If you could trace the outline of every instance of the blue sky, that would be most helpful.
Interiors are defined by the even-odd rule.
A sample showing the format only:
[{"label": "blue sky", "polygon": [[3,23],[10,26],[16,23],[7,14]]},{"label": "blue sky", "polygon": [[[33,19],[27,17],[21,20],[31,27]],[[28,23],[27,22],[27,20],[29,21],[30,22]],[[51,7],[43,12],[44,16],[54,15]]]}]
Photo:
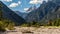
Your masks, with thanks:
[{"label": "blue sky", "polygon": [[38,7],[40,6],[40,3],[41,5],[43,1],[47,1],[46,2],[49,0],[0,0],[5,4],[11,9],[14,11],[26,12],[26,10],[28,10],[32,5],[32,8],[35,4],[37,8]]}]

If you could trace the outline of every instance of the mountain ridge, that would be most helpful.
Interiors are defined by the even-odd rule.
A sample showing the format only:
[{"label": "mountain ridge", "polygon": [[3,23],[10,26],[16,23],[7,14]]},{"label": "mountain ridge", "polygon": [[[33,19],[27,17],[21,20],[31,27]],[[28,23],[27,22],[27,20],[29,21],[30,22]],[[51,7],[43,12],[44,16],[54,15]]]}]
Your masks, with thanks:
[{"label": "mountain ridge", "polygon": [[[42,22],[40,21],[44,19],[43,18],[47,15],[50,16],[47,14],[52,14],[52,12],[55,13],[51,10],[56,10],[54,9],[58,6],[60,6],[59,4],[56,3],[58,2],[49,1],[46,3],[42,3],[40,7],[36,10],[32,11],[28,14],[26,18],[27,22],[31,22],[35,21],[38,22]],[[30,18],[30,19],[29,20],[29,18]],[[58,1],[58,0],[57,0],[57,1]],[[60,2],[60,1],[59,1],[59,2]]]},{"label": "mountain ridge", "polygon": [[0,4],[2,4],[2,9],[1,7],[3,14],[2,13],[3,17],[3,18],[12,20],[13,21],[18,25],[19,24],[21,24],[25,22],[25,20],[13,11],[7,7],[4,3],[0,1]]}]

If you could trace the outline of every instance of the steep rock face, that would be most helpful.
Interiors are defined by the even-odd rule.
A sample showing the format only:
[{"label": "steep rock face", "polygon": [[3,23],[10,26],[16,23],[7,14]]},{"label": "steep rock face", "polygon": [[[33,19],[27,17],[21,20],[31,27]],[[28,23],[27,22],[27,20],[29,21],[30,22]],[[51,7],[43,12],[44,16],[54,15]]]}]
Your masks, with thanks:
[{"label": "steep rock face", "polygon": [[25,13],[19,11],[15,11],[16,14],[17,12],[17,14],[25,19],[25,18],[29,13],[30,12],[33,10],[37,9],[36,6],[32,6],[34,7],[30,7],[26,12],[27,13],[23,12]]},{"label": "steep rock face", "polygon": [[60,5],[60,0],[52,0],[52,2],[57,3],[55,4]]},{"label": "steep rock face", "polygon": [[26,12],[31,12],[33,10],[37,9],[35,5],[34,6],[29,8]]},{"label": "steep rock face", "polygon": [[[46,18],[50,19],[50,16],[52,20],[51,14],[52,16],[53,14],[54,13],[58,10],[57,7],[60,6],[59,3],[60,1],[58,2],[54,0],[56,2],[50,1],[49,0],[46,4],[44,1],[42,5],[41,3],[41,6],[37,9],[32,11],[28,14],[26,18],[27,22],[32,22],[33,21],[40,22],[44,20],[48,21],[44,18]],[[44,16],[49,16],[49,18],[47,17]],[[55,15],[55,17],[56,17],[56,16]]]},{"label": "steep rock face", "polygon": [[46,23],[51,20],[54,21],[52,20],[59,19],[60,17],[60,6],[58,6],[53,10],[52,9],[51,14],[49,13],[46,15],[44,17],[40,22],[45,22]]},{"label": "steep rock face", "polygon": [[3,18],[12,20],[13,21],[17,24],[21,24],[25,22],[25,20],[13,11],[6,6],[5,4],[0,1],[0,4],[2,4],[2,8],[1,8],[3,12]]},{"label": "steep rock face", "polygon": [[43,22],[48,22],[49,20],[53,20],[59,18],[60,18],[60,0],[53,0],[48,2],[53,2],[54,3],[53,6],[55,3],[55,8],[52,8],[53,10],[49,12],[48,10],[48,14],[44,16],[44,18],[40,21]]},{"label": "steep rock face", "polygon": [[26,17],[28,13],[23,13],[19,11],[16,11],[14,12],[20,16],[25,19],[25,17]]}]

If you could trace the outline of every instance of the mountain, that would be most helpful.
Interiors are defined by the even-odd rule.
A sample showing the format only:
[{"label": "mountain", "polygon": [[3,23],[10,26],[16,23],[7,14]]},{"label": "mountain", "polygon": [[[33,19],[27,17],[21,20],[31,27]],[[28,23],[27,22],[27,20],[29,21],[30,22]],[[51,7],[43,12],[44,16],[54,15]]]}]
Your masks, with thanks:
[{"label": "mountain", "polygon": [[55,4],[60,5],[60,0],[52,0],[52,2],[57,3]]},{"label": "mountain", "polygon": [[7,7],[4,3],[0,1],[0,3],[2,6],[1,11],[2,9],[2,15],[4,16],[1,16],[5,19],[11,19],[9,20],[13,21],[18,25],[19,23],[19,25],[25,22],[25,20],[13,11]]},{"label": "mountain", "polygon": [[29,8],[26,12],[31,12],[33,10],[37,9],[35,5],[34,6]]},{"label": "mountain", "polygon": [[[44,22],[45,21],[45,22],[48,22],[48,20],[50,20],[54,18],[55,19],[54,17],[58,16],[56,14],[58,14],[59,13],[58,8],[60,6],[60,0],[51,0],[51,1],[49,1],[46,3],[45,1],[42,3],[39,8],[36,9],[37,9],[30,12],[26,17],[27,22],[33,22],[34,20],[35,22]],[[54,14],[55,12],[56,14]],[[57,13],[58,12],[58,13]]]},{"label": "mountain", "polygon": [[[35,22],[37,22],[41,20],[44,16],[43,11],[44,11],[46,10],[43,10],[46,3],[44,1],[43,3],[40,7],[35,10],[32,10],[26,17],[27,22],[37,21]],[[48,12],[46,12],[46,13],[47,13]]]},{"label": "mountain", "polygon": [[16,11],[14,12],[20,16],[25,19],[25,17],[26,17],[28,13],[24,13],[19,11]]},{"label": "mountain", "polygon": [[34,6],[29,8],[26,12],[26,13],[21,12],[19,11],[15,11],[16,14],[17,12],[17,14],[25,19],[25,18],[29,13],[30,12],[33,10],[36,10],[37,9],[35,5]]},{"label": "mountain", "polygon": [[[44,18],[41,20],[41,22],[47,22],[51,20],[54,20],[60,18],[60,5],[59,4],[60,2],[59,0],[52,0],[52,1],[49,1],[50,3],[52,3],[52,5],[50,4],[51,6],[54,5],[53,7],[50,8],[53,9],[52,11],[48,11],[47,15],[44,16]],[[53,3],[55,3],[53,4]],[[54,4],[55,4],[55,5]]]},{"label": "mountain", "polygon": [[59,19],[60,17],[60,6],[58,6],[53,10],[51,11],[53,12],[46,14],[48,15],[45,15],[43,19],[42,18],[41,22],[47,22],[51,20],[54,21],[52,20]]}]

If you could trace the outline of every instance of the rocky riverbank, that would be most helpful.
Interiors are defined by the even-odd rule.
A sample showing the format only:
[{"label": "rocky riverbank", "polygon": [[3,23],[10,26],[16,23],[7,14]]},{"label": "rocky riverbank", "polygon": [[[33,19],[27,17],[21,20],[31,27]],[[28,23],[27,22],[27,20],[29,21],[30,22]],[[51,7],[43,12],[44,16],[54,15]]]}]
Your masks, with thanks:
[{"label": "rocky riverbank", "polygon": [[[7,31],[3,33],[1,31],[0,34],[23,34],[23,32],[27,31],[25,32],[29,31],[34,33],[32,34],[60,34],[60,28],[50,28],[52,27],[48,28],[42,27],[38,28],[34,27],[15,27],[15,30]],[[29,33],[28,32],[28,34],[29,34]]]}]

